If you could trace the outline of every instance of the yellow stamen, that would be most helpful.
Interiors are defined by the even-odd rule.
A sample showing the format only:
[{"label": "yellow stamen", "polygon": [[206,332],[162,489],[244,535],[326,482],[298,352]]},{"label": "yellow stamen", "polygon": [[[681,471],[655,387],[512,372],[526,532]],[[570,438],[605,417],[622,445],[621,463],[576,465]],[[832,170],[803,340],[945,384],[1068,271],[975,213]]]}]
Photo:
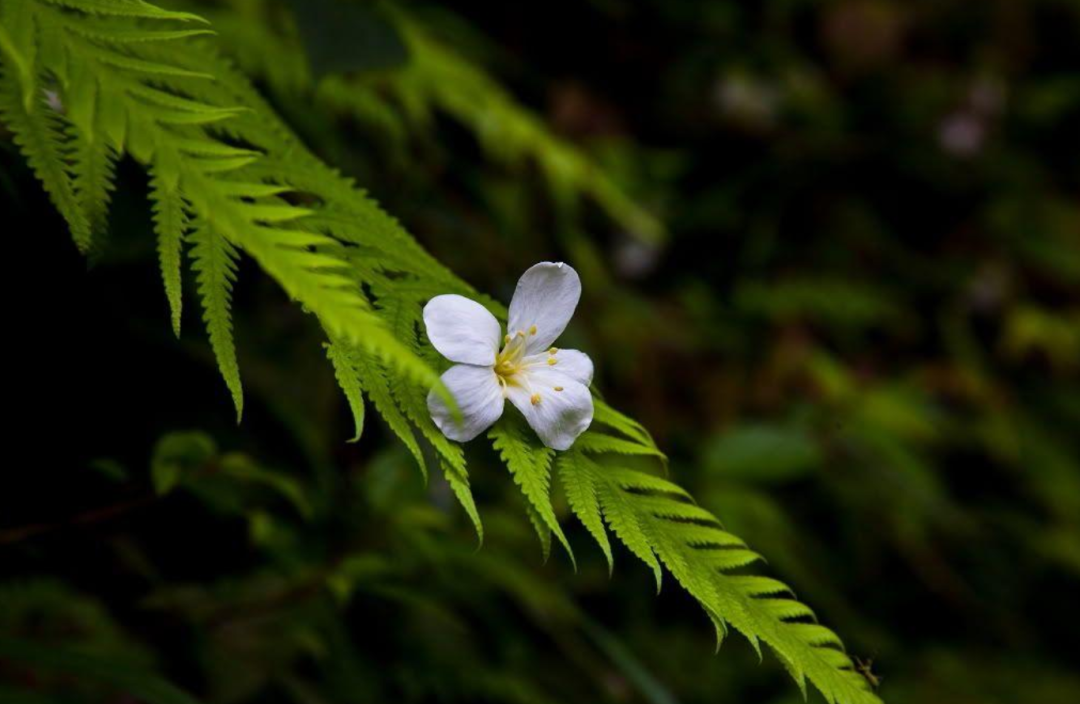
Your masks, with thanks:
[{"label": "yellow stamen", "polygon": [[554,357],[550,357],[547,361],[547,364],[553,366],[557,364],[558,360]]},{"label": "yellow stamen", "polygon": [[555,347],[551,347],[547,352],[551,355],[555,355],[559,350]]},{"label": "yellow stamen", "polygon": [[536,335],[537,333],[537,327],[536,325],[532,325],[529,330],[529,334],[532,335]]},{"label": "yellow stamen", "polygon": [[504,342],[505,344],[509,344],[512,340],[513,339],[511,335],[507,334],[506,336],[505,334]]},{"label": "yellow stamen", "polygon": [[557,386],[553,389],[557,392],[562,392],[564,389],[564,387],[558,386]]},{"label": "yellow stamen", "polygon": [[525,337],[525,332],[520,330],[518,331],[517,331],[516,335],[520,337]]},{"label": "yellow stamen", "polygon": [[530,399],[532,405],[537,405],[541,402],[541,397],[539,393],[534,393]]}]

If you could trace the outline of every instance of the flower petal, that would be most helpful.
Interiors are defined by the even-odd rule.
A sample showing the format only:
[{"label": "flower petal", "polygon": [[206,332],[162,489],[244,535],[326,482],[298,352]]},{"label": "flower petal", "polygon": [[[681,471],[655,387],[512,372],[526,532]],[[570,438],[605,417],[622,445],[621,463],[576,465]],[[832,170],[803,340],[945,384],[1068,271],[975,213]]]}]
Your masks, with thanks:
[{"label": "flower petal", "polygon": [[500,326],[494,316],[480,304],[462,296],[453,294],[435,296],[424,306],[423,317],[428,337],[437,351],[451,361],[466,364],[490,366],[494,364],[500,340]]},{"label": "flower petal", "polygon": [[452,367],[443,374],[441,379],[457,403],[462,415],[461,421],[455,420],[451,411],[444,401],[433,391],[429,393],[427,400],[428,409],[435,424],[447,438],[460,442],[467,442],[486,430],[501,417],[504,407],[504,397],[496,375],[491,367],[460,364]]},{"label": "flower petal", "polygon": [[511,335],[520,330],[529,335],[526,350],[527,354],[533,354],[549,347],[564,330],[573,314],[581,295],[581,283],[577,272],[570,266],[564,263],[541,262],[528,269],[519,280],[509,310],[509,324],[508,331]]},{"label": "flower petal", "polygon": [[585,353],[575,350],[565,350],[559,349],[553,353],[549,351],[529,356],[522,360],[527,367],[540,367],[547,366],[560,373],[586,386],[590,385],[593,377],[594,366],[591,360]]},{"label": "flower petal", "polygon": [[534,368],[524,373],[521,382],[507,387],[507,397],[523,414],[529,424],[547,447],[561,451],[569,449],[579,435],[585,431],[592,422],[594,410],[591,394],[583,384],[553,369]]}]

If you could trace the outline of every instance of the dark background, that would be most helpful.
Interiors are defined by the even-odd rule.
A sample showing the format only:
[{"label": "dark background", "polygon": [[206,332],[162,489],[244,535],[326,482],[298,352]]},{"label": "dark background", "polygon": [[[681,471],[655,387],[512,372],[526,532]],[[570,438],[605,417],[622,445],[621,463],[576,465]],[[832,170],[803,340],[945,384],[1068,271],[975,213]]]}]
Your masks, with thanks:
[{"label": "dark background", "polygon": [[[785,580],[879,677],[885,702],[1079,702],[1080,560],[1080,3],[1070,0],[967,2],[625,2],[417,5],[235,3],[198,5],[281,113],[323,158],[352,174],[444,263],[480,289],[506,301],[520,272],[539,259],[568,260],[583,274],[585,296],[565,343],[591,354],[604,397],[648,426],[672,460],[671,475],[769,560],[766,570]],[[482,442],[468,452],[488,536],[481,550],[444,484],[427,485],[372,411],[358,445],[313,324],[248,261],[241,268],[234,311],[247,406],[239,426],[203,335],[194,296],[187,296],[182,339],[173,339],[156,264],[142,170],[123,163],[106,245],[85,260],[4,132],[0,168],[8,268],[8,454],[0,496],[0,632],[85,649],[138,672],[157,672],[205,702],[498,701],[796,702],[800,696],[776,662],[734,637],[714,657],[712,628],[671,579],[657,597],[647,570],[619,551],[613,578],[583,530],[571,529],[580,571],[558,553],[545,565],[512,484]],[[418,69],[400,24],[413,22],[454,54],[492,77],[516,111],[487,113],[495,123],[531,114],[664,226],[659,233],[587,192],[594,179],[554,181],[544,172],[549,144],[532,140],[502,159],[460,112],[407,81]],[[48,701],[132,701],[91,678],[0,665],[0,690]],[[152,461],[179,455],[186,479],[164,496],[154,492]],[[342,104],[321,76],[384,107],[381,113]],[[428,103],[420,120],[403,104],[409,89]],[[229,474],[236,461],[259,467],[259,479]],[[269,36],[291,49],[254,51]]]}]

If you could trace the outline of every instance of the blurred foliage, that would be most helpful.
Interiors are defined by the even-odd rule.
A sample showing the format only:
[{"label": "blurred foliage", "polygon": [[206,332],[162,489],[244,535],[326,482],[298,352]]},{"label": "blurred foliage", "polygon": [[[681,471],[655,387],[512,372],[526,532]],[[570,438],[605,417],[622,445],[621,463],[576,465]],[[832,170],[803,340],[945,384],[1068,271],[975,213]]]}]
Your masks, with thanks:
[{"label": "blurred foliage", "polygon": [[[585,298],[569,337],[596,360],[600,390],[643,421],[671,459],[669,472],[769,562],[882,679],[880,693],[888,703],[1071,703],[1079,700],[1080,555],[1080,3],[1070,0],[989,3],[777,0],[760,3],[594,2],[438,8],[418,3],[342,3],[341,15],[311,11],[335,3],[236,1],[186,5],[211,18],[221,40],[312,150],[356,178],[442,261],[480,290],[508,294],[519,271],[541,258],[572,260],[585,281]],[[169,703],[174,683],[206,703],[384,701],[798,701],[777,665],[733,638],[716,658],[696,604],[674,588],[652,598],[652,575],[617,548],[617,579],[581,527],[565,523],[579,571],[557,554],[545,562],[518,495],[490,450],[469,447],[474,489],[488,528],[480,550],[444,481],[420,482],[408,453],[376,422],[352,445],[353,422],[317,349],[320,337],[271,285],[252,276],[236,289],[236,329],[249,403],[238,427],[202,341],[172,342],[154,268],[145,176],[121,161],[106,243],[88,271],[7,135],[0,142],[0,190],[10,221],[36,224],[12,242],[11,262],[50,262],[49,293],[64,303],[17,307],[10,331],[26,344],[16,392],[16,441],[33,456],[11,464],[0,497],[0,701]],[[43,289],[41,266],[17,266],[13,301]]]}]

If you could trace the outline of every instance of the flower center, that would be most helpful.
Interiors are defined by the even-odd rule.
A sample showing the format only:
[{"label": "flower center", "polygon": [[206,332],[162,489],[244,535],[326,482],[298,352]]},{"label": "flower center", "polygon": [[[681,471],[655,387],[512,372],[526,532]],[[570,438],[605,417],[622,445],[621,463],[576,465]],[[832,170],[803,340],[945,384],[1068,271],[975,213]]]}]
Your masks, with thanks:
[{"label": "flower center", "polygon": [[[522,387],[531,393],[530,400],[533,406],[540,404],[542,396],[538,393],[533,393],[524,372],[529,365],[525,363],[526,343],[529,337],[537,335],[537,328],[534,324],[526,331],[519,330],[513,335],[507,334],[504,339],[504,348],[497,354],[494,369],[498,380],[505,394],[507,387],[511,385]],[[558,349],[552,346],[548,351],[547,365],[554,366],[558,361],[556,357]],[[556,386],[555,391],[562,392],[564,387]]]},{"label": "flower center", "polygon": [[504,347],[497,356],[494,369],[503,387],[514,382],[516,377],[521,371],[524,365],[523,361],[525,353],[527,336],[536,334],[536,327],[532,326],[528,333],[520,331],[513,335],[506,335]]}]

